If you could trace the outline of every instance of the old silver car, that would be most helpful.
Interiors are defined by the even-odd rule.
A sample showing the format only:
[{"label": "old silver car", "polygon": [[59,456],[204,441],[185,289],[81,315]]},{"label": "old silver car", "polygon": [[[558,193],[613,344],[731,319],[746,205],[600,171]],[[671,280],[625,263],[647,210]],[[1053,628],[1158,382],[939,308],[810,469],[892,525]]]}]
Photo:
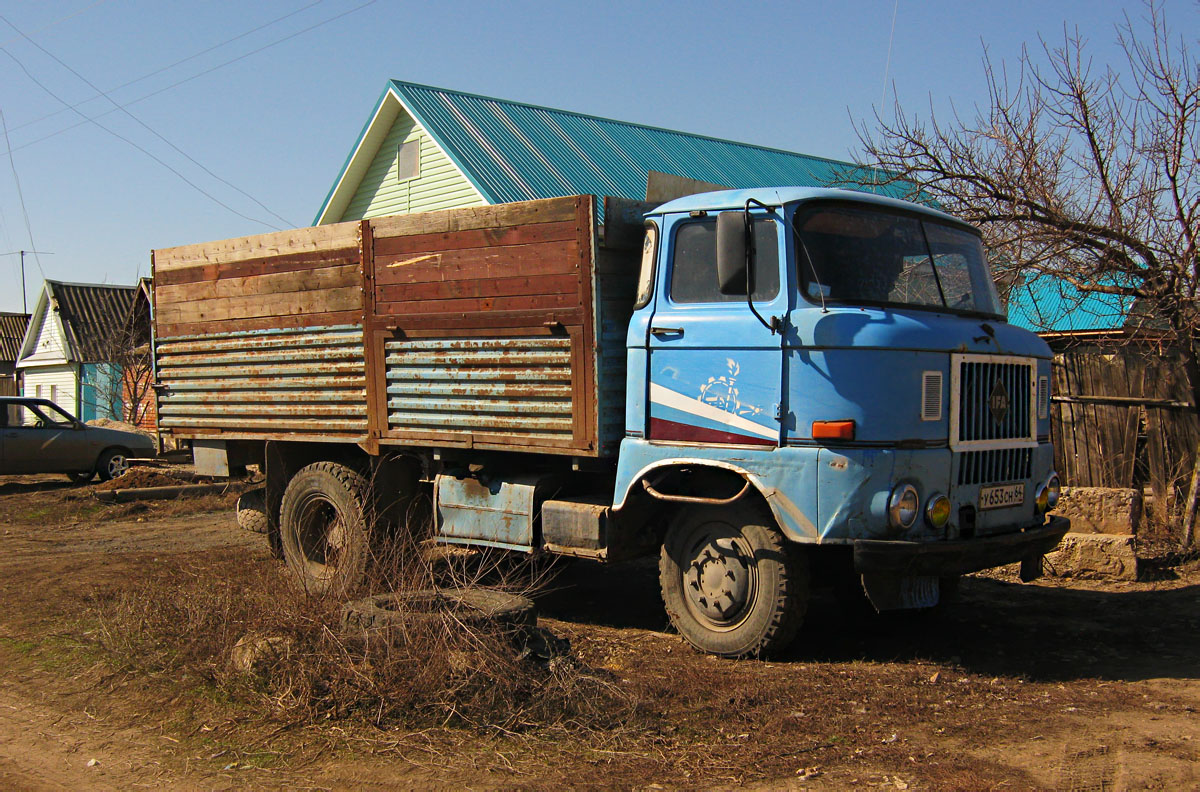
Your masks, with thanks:
[{"label": "old silver car", "polygon": [[148,458],[156,455],[155,443],[150,437],[132,432],[86,425],[49,400],[36,398],[0,397],[0,474],[64,473],[78,483],[85,483],[98,474],[103,481],[115,478],[128,470],[130,458]]}]

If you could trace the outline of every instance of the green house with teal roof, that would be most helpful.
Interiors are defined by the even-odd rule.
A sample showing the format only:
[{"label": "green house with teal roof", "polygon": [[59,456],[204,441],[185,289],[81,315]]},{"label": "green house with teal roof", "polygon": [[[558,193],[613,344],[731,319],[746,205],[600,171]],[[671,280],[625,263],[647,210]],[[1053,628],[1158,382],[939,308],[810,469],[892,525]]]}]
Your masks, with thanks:
[{"label": "green house with teal roof", "polygon": [[886,184],[877,171],[840,161],[394,80],[388,83],[315,218],[314,225],[374,217],[583,194],[645,200],[651,176],[678,178],[712,189],[782,186],[847,187],[903,198],[906,184]]}]

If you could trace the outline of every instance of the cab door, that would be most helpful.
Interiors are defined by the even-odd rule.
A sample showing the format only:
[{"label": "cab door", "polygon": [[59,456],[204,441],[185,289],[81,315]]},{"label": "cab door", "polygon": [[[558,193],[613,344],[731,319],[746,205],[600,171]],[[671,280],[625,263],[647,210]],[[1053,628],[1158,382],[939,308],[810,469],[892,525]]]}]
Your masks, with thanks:
[{"label": "cab door", "polygon": [[[776,447],[780,444],[781,426],[777,416],[787,414],[782,401],[782,336],[765,325],[749,309],[746,296],[721,294],[718,287],[715,214],[680,217],[664,229],[665,271],[660,279],[649,330],[648,438],[655,441]],[[754,212],[755,264],[753,283],[755,308],[769,323],[772,316],[785,318],[788,300],[780,253],[782,248],[780,216]]]}]

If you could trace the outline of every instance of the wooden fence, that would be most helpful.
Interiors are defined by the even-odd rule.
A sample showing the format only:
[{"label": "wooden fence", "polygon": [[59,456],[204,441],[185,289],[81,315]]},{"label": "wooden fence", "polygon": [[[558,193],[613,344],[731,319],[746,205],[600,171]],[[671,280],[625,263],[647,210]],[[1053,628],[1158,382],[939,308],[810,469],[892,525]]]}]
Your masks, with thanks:
[{"label": "wooden fence", "polygon": [[1185,493],[1191,477],[1200,429],[1186,374],[1176,354],[1139,345],[1109,348],[1098,346],[1078,347],[1057,351],[1053,366],[1051,429],[1056,467],[1066,486],[1130,487],[1141,489],[1149,484],[1159,505]]}]

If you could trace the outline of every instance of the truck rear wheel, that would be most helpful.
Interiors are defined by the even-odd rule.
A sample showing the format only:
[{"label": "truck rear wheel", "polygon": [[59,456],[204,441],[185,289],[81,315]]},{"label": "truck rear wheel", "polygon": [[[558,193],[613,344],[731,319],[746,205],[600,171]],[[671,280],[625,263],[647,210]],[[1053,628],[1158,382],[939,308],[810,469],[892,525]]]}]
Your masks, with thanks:
[{"label": "truck rear wheel", "polygon": [[664,603],[673,625],[688,642],[701,651],[727,657],[760,656],[785,647],[794,637],[802,621],[808,598],[808,569],[805,557],[790,550],[785,540],[764,508],[742,503],[718,507],[691,507],[681,511],[669,527],[660,558],[660,583]]},{"label": "truck rear wheel", "polygon": [[364,579],[369,555],[369,539],[366,521],[367,482],[360,474],[343,465],[330,462],[318,462],[302,468],[289,482],[283,496],[280,515],[280,537],[284,559],[293,573],[300,588],[311,594],[344,594],[361,585]]}]

